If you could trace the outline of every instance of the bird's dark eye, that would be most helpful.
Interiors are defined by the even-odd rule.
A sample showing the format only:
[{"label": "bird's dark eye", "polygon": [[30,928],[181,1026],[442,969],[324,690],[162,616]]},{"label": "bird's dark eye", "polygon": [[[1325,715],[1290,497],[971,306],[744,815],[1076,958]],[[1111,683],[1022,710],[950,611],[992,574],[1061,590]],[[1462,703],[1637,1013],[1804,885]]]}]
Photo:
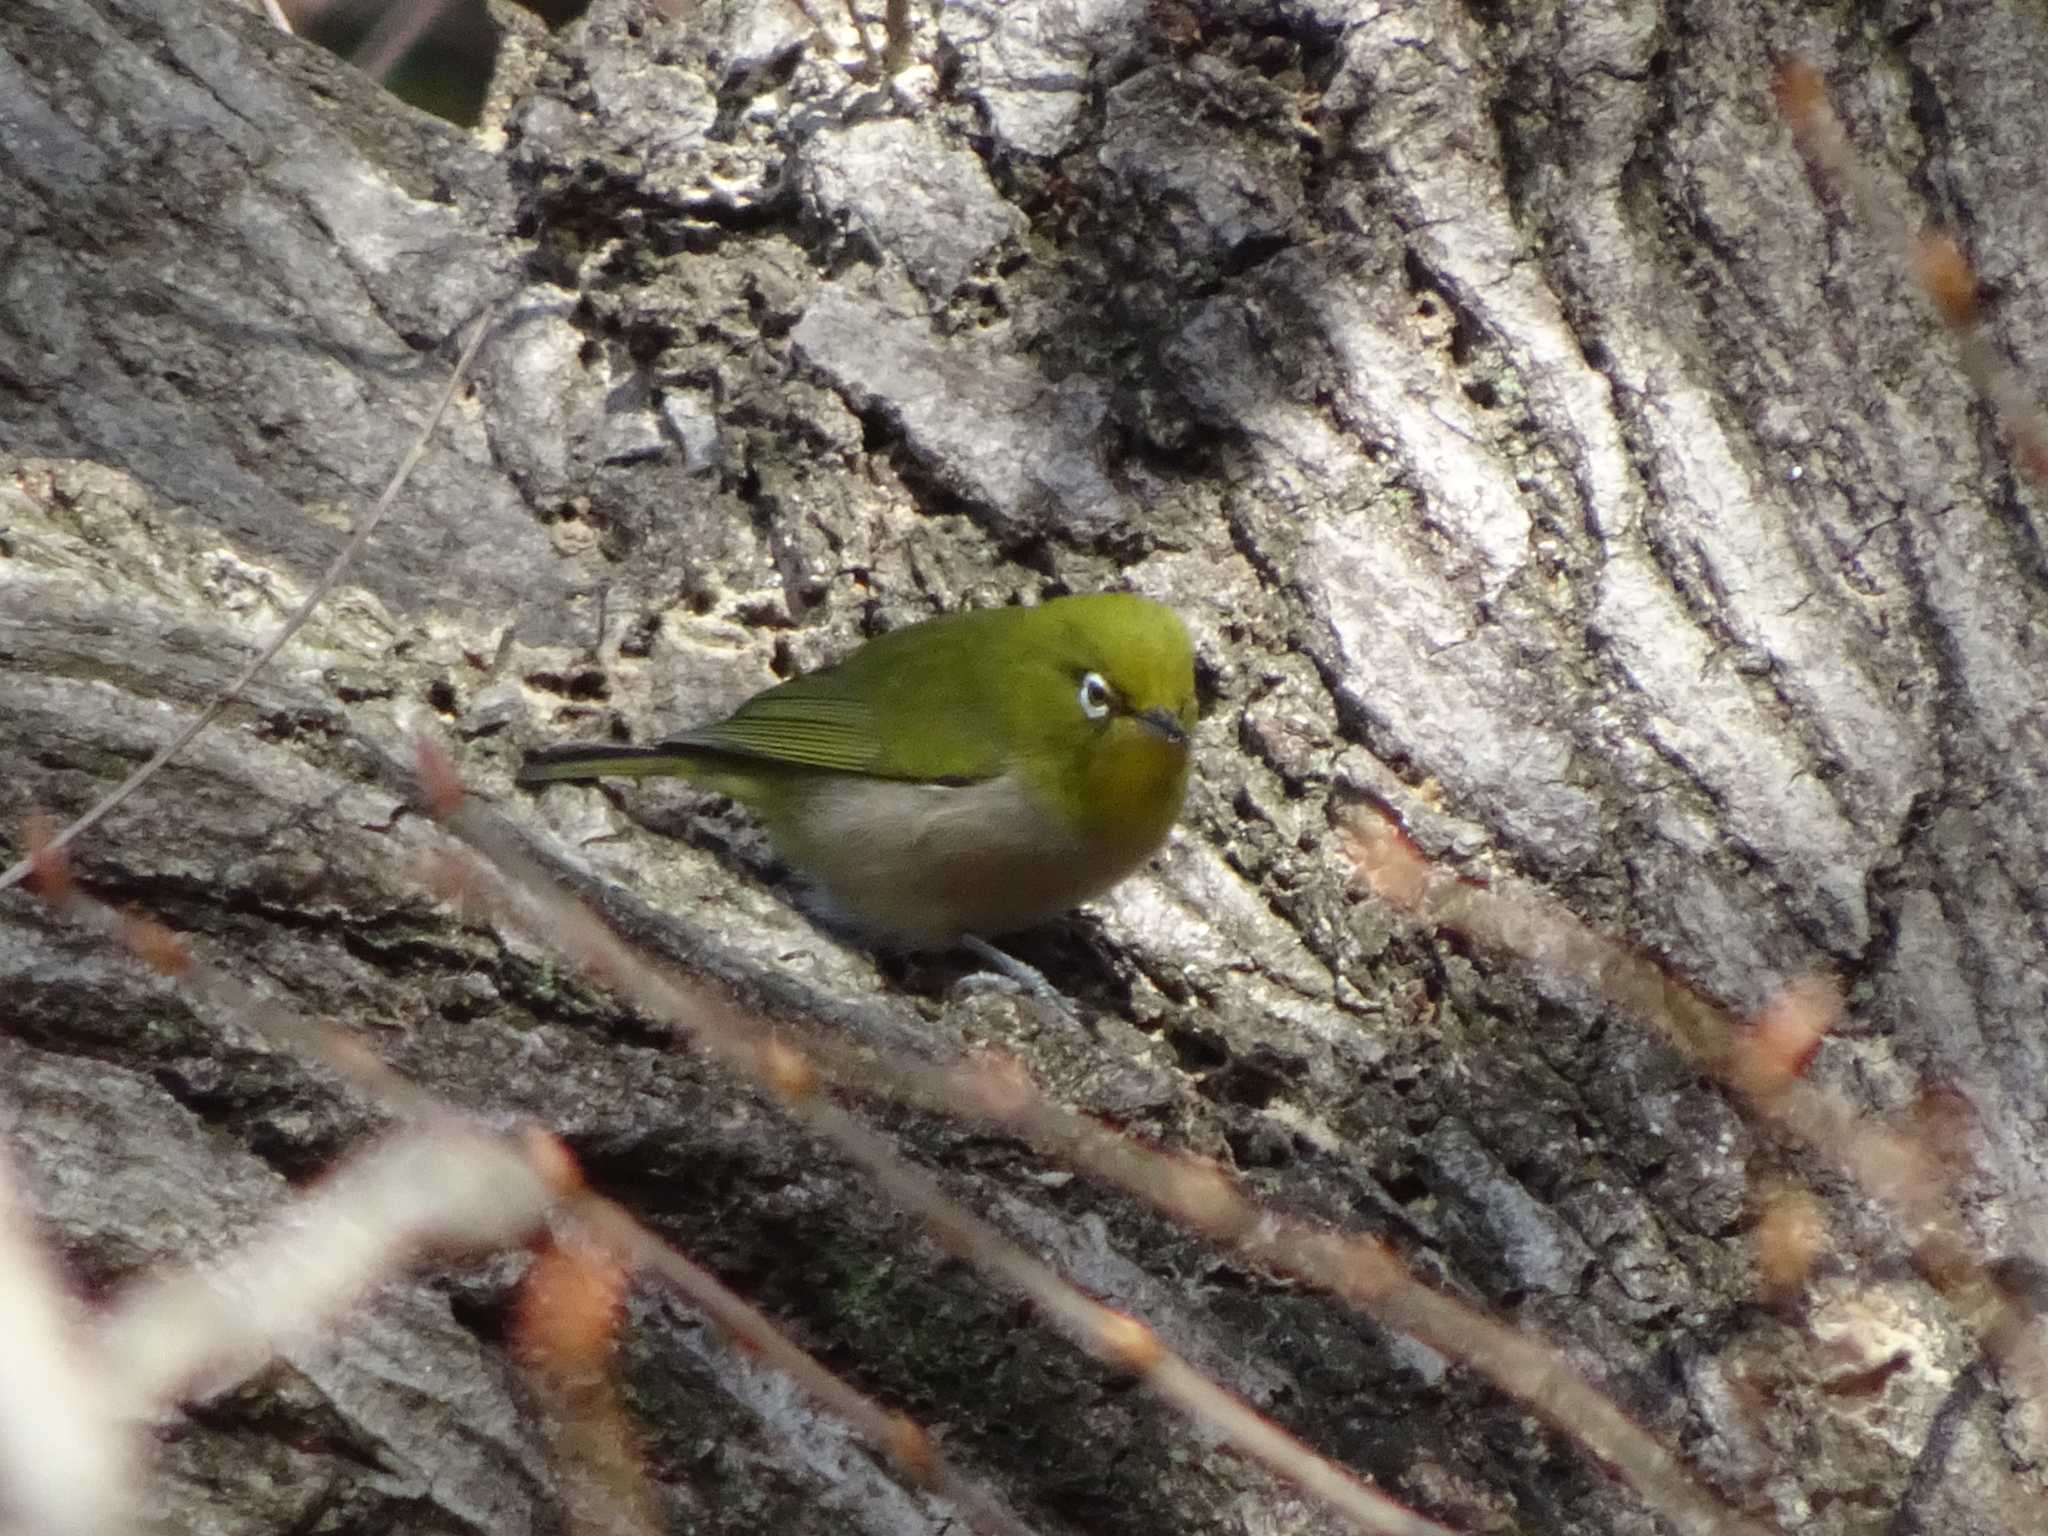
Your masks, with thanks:
[{"label": "bird's dark eye", "polygon": [[1107,717],[1111,710],[1114,698],[1113,691],[1103,678],[1095,672],[1089,672],[1082,677],[1077,695],[1080,706],[1085,716],[1091,720],[1101,720]]}]

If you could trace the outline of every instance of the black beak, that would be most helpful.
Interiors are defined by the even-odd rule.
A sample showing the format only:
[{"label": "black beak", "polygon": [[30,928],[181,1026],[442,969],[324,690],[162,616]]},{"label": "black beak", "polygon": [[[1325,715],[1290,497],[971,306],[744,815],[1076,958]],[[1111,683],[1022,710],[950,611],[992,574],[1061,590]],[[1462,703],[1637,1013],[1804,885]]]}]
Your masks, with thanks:
[{"label": "black beak", "polygon": [[1189,735],[1176,714],[1161,706],[1139,712],[1134,716],[1157,731],[1170,742],[1179,745],[1185,745]]}]

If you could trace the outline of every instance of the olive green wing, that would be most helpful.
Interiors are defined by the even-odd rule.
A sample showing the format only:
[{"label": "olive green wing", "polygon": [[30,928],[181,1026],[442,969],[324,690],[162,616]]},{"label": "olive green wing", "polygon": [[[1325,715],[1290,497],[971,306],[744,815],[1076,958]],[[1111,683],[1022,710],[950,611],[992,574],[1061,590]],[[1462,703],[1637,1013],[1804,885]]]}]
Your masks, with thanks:
[{"label": "olive green wing", "polygon": [[884,745],[871,708],[856,700],[790,691],[793,685],[785,685],[756,696],[725,720],[677,735],[661,745],[802,767],[857,773],[874,773]]},{"label": "olive green wing", "polygon": [[938,619],[874,639],[840,664],[799,677],[754,696],[725,720],[678,735],[660,746],[772,764],[922,782],[971,783],[1002,774],[1009,756],[992,688],[1001,684],[990,665],[1000,659],[982,625],[964,622],[981,616],[969,614]]}]

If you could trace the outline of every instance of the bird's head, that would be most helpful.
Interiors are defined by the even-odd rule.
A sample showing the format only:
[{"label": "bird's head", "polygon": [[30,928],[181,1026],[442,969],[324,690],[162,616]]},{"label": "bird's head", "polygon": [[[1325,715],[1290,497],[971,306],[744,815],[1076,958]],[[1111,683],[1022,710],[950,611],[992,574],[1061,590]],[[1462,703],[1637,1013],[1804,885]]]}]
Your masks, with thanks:
[{"label": "bird's head", "polygon": [[1121,592],[1055,599],[1027,612],[1033,616],[1006,705],[1015,739],[1035,786],[1061,820],[1081,838],[1153,846],[1162,839],[1182,806],[1197,711],[1191,642],[1176,613],[1149,599]]}]

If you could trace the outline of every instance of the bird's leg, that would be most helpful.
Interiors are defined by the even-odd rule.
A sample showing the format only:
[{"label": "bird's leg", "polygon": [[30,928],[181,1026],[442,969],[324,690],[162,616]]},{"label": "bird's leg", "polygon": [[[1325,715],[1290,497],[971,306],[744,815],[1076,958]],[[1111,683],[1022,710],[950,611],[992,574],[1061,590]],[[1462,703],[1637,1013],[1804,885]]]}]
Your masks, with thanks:
[{"label": "bird's leg", "polygon": [[1072,1007],[1060,992],[1038,969],[978,936],[965,934],[959,941],[961,946],[991,969],[1046,1004],[1065,1017],[1074,1018]]}]

